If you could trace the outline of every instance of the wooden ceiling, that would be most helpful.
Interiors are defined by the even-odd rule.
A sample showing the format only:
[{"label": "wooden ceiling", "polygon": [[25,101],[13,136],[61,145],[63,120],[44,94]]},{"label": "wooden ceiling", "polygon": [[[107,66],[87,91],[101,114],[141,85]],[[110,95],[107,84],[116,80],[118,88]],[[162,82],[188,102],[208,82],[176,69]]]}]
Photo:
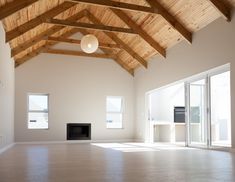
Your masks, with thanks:
[{"label": "wooden ceiling", "polygon": [[[0,0],[0,18],[3,22],[6,33],[6,42],[9,42],[12,50],[11,54],[14,58],[16,67],[19,66],[34,57],[42,53],[59,54],[65,55],[110,58],[115,61],[126,70],[133,75],[134,69],[140,66],[147,68],[149,58],[157,54],[163,57],[167,56],[166,50],[171,47],[182,41],[188,42],[189,46],[193,41],[193,33],[206,26],[221,16],[229,22],[231,17],[231,11],[235,4],[235,0],[134,0],[98,0],[6,0]],[[55,49],[54,45],[61,43],[72,44],[79,47],[80,40],[71,38],[71,36],[77,33],[86,34],[90,33],[96,35],[99,41],[101,53],[86,54],[80,51],[68,50]]]}]

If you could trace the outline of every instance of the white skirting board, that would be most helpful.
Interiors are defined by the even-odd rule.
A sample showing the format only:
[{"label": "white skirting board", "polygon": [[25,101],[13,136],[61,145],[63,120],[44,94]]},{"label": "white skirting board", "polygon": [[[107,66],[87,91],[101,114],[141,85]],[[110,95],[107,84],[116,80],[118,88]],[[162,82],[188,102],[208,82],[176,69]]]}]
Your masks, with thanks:
[{"label": "white skirting board", "polygon": [[15,143],[11,143],[13,144],[8,145],[1,149],[0,150],[0,154],[1,154],[9,149],[15,145]]},{"label": "white skirting board", "polygon": [[36,144],[69,144],[84,143],[117,143],[132,142],[136,142],[132,139],[123,139],[119,140],[75,140],[59,141],[42,141],[26,142],[16,142],[16,144],[33,144],[31,145]]}]

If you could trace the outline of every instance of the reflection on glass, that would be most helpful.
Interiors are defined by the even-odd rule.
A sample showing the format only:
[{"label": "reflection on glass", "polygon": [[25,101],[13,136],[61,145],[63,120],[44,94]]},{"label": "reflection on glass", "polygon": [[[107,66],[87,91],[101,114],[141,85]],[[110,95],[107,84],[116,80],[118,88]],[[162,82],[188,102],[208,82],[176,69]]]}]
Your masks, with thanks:
[{"label": "reflection on glass", "polygon": [[118,97],[111,97],[107,98],[107,105],[106,109],[107,107],[107,112],[121,112],[122,102],[122,98]]},{"label": "reflection on glass", "polygon": [[40,111],[47,111],[48,109],[48,96],[46,95],[29,95],[29,110]]},{"label": "reflection on glass", "polygon": [[123,98],[121,97],[107,97],[106,104],[106,127],[109,128],[122,128],[123,112]]},{"label": "reflection on glass", "polygon": [[28,124],[28,128],[31,129],[48,129],[48,113],[41,113],[29,112],[28,117],[29,119]]},{"label": "reflection on glass", "polygon": [[44,94],[34,94],[36,95],[31,94],[29,95],[28,96],[28,129],[48,129],[48,95]]},{"label": "reflection on glass", "polygon": [[205,107],[205,86],[206,82],[205,79],[190,83],[190,112],[189,117],[190,123],[190,142],[194,144],[205,144],[206,139],[205,136]]},{"label": "reflection on glass", "polygon": [[122,128],[122,114],[118,113],[107,113],[106,117],[107,119],[107,128]]},{"label": "reflection on glass", "polygon": [[230,112],[231,114],[230,101],[230,72],[227,72],[217,75],[211,77],[210,82],[211,80],[211,135],[212,145],[217,146],[231,146],[231,119]]}]

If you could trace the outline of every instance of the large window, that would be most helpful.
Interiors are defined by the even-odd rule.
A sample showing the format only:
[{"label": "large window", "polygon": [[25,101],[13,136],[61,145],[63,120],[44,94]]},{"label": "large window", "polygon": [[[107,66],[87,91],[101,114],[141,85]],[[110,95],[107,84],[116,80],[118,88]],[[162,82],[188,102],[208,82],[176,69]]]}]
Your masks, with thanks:
[{"label": "large window", "polygon": [[115,128],[113,129],[123,128],[123,98],[121,97],[107,97],[106,102],[106,118],[107,128]]},{"label": "large window", "polygon": [[48,129],[48,98],[49,98],[47,94],[29,94],[28,97],[28,129]]},{"label": "large window", "polygon": [[230,72],[228,67],[224,67],[215,71],[212,71],[205,75],[198,77],[198,79],[188,83],[188,92],[187,98],[189,98],[188,102],[189,109],[187,114],[189,122],[188,134],[189,138],[189,145],[198,145],[208,147],[218,146],[225,147],[231,147],[231,110],[230,103],[231,99],[230,92]]}]

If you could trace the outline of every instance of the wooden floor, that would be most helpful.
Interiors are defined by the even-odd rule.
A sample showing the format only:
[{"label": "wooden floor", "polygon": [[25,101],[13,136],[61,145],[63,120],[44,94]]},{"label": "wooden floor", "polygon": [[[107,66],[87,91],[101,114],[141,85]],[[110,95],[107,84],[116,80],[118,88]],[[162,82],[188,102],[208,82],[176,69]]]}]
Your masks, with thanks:
[{"label": "wooden floor", "polygon": [[235,154],[224,152],[184,148],[164,145],[150,145],[138,143],[127,143],[123,144],[113,143],[108,143],[104,144],[98,143],[96,144],[59,144],[37,145],[17,145],[0,155],[0,182],[151,182],[166,182],[170,181],[175,182],[214,182],[235,181]]}]

